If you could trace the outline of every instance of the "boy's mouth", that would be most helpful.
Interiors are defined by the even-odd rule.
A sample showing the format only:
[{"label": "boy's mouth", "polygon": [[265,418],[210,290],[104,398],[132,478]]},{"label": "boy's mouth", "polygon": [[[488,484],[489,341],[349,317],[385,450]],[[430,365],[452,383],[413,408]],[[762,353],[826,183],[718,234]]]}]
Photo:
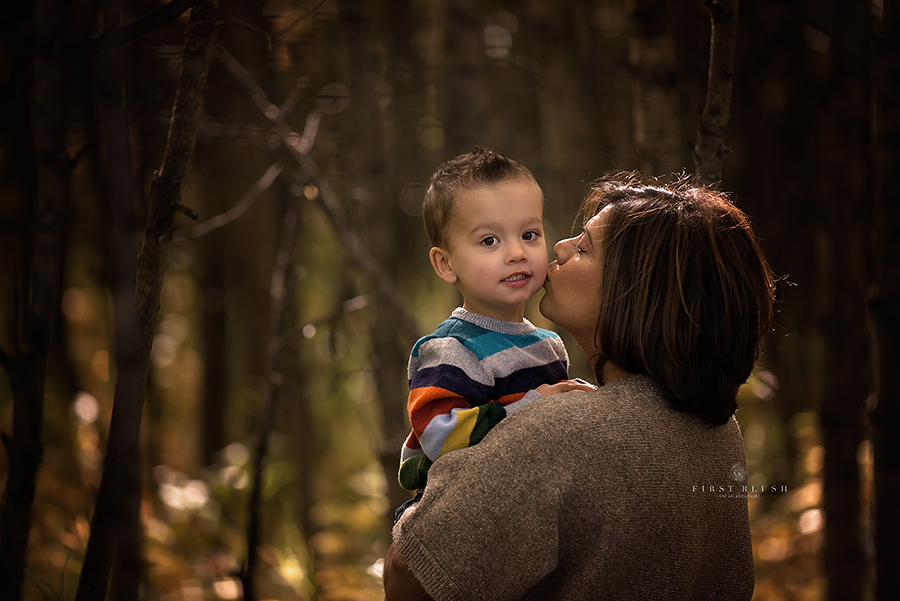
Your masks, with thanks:
[{"label": "boy's mouth", "polygon": [[526,279],[530,277],[527,273],[517,273],[506,278],[501,281],[506,282],[513,282],[522,280]]}]

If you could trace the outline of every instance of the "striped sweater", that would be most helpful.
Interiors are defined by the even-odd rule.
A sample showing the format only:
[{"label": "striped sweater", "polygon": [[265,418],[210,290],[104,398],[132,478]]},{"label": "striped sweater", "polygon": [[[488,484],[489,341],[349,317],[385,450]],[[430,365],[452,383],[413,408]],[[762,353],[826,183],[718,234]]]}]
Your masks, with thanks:
[{"label": "striped sweater", "polygon": [[457,308],[432,334],[419,340],[411,352],[408,371],[410,390],[408,409],[412,430],[402,448],[399,482],[405,489],[415,490],[424,486],[431,463],[444,453],[476,444],[505,416],[540,397],[534,389],[544,383],[553,384],[567,379],[568,359],[562,340],[553,332],[538,328],[527,320],[521,323],[502,321]]}]

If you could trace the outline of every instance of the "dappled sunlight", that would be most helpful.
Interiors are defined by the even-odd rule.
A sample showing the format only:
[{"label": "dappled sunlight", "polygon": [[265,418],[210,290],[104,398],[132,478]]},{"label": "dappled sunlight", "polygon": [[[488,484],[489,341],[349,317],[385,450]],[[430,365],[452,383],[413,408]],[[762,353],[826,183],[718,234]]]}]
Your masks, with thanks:
[{"label": "dappled sunlight", "polygon": [[242,587],[240,581],[234,578],[224,578],[213,581],[213,591],[217,598],[228,600],[237,599],[242,596]]},{"label": "dappled sunlight", "polygon": [[[741,406],[738,416],[741,421],[751,478],[769,482],[788,477],[773,494],[764,494],[748,501],[750,514],[756,578],[753,601],[824,601],[826,580],[820,559],[824,540],[825,513],[821,506],[823,490],[822,471],[824,456],[818,417],[815,412],[805,411],[795,414],[787,424],[782,424],[779,413],[779,383],[773,373],[759,368],[742,389],[739,398]],[[789,444],[798,454],[793,465],[786,464],[785,457],[789,450]]]}]

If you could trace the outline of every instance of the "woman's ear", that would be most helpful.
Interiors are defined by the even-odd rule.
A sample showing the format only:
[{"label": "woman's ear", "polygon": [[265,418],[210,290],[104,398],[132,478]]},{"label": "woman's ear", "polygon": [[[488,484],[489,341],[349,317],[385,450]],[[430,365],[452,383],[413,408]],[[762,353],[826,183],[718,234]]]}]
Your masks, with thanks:
[{"label": "woman's ear", "polygon": [[430,260],[436,274],[444,281],[451,284],[456,284],[457,278],[450,263],[450,259],[449,254],[446,250],[439,247],[431,247],[429,254]]}]

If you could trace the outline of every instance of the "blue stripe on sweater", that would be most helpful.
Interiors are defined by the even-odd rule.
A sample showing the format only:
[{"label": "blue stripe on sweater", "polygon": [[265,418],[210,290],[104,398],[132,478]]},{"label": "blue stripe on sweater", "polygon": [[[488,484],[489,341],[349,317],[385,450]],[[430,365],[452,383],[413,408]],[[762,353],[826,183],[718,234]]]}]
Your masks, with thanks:
[{"label": "blue stripe on sweater", "polygon": [[411,357],[417,357],[419,347],[428,340],[435,338],[452,337],[457,339],[473,352],[479,361],[489,356],[513,347],[522,348],[550,338],[558,338],[556,334],[546,330],[538,329],[534,332],[522,335],[501,334],[466,321],[451,317],[441,323],[433,333],[420,339],[412,349]]}]

